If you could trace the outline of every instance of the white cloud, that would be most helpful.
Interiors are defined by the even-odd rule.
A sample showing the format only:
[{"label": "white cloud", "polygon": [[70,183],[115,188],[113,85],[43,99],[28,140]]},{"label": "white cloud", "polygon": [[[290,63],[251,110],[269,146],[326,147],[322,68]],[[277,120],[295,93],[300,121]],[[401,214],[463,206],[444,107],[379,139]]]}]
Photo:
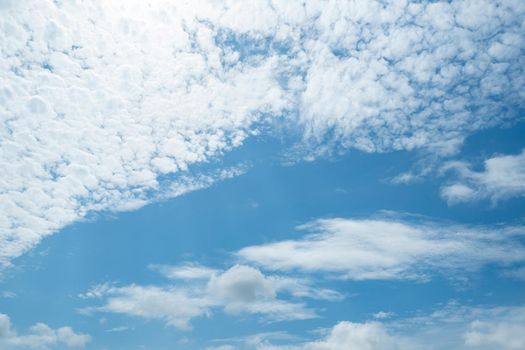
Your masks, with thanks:
[{"label": "white cloud", "polygon": [[423,349],[422,347],[418,347],[415,343],[403,337],[391,333],[385,326],[378,322],[356,323],[346,321],[342,321],[334,326],[324,338],[314,341],[306,342],[296,345],[274,345],[263,338],[258,344],[252,344],[250,348],[261,350],[332,350],[349,349],[370,350]]},{"label": "white cloud", "polygon": [[442,197],[452,204],[483,199],[489,199],[495,203],[500,200],[515,197],[521,197],[525,196],[525,149],[520,154],[495,156],[484,161],[484,170],[480,171],[472,170],[469,164],[462,162],[449,162],[444,166],[444,170],[455,170],[459,178],[456,183],[453,183],[442,188],[441,193]]},{"label": "white cloud", "polygon": [[278,63],[273,59],[225,67],[221,61],[226,53],[214,43],[215,29],[197,17],[215,9],[212,3],[203,5],[198,12],[184,4],[158,0],[152,7],[142,1],[99,1],[88,4],[56,1],[28,1],[13,3],[3,9],[0,24],[3,39],[1,46],[0,132],[1,148],[0,209],[4,215],[0,219],[0,263],[6,264],[39,242],[42,237],[84,216],[90,211],[135,209],[156,198],[182,194],[188,190],[209,185],[210,179],[190,180],[195,174],[186,171],[193,164],[206,162],[239,145],[254,131],[253,123],[261,121],[262,115],[278,114],[288,104],[272,72]]},{"label": "white cloud", "polygon": [[515,89],[523,84],[519,67],[523,61],[522,49],[524,38],[523,24],[516,15],[522,16],[525,9],[521,1],[463,1],[410,3],[403,0],[385,3],[378,1],[355,2],[333,1],[317,6],[308,1],[307,9],[319,16],[311,24],[317,36],[308,37],[303,47],[304,60],[310,63],[299,87],[300,95],[299,119],[305,129],[305,138],[313,144],[309,154],[332,152],[335,143],[343,148],[353,147],[366,151],[384,151],[425,147],[441,153],[453,153],[468,132],[499,123],[503,118],[519,116],[517,106],[523,106],[523,89]]},{"label": "white cloud", "polygon": [[[119,287],[111,284],[97,285],[80,297],[85,298],[96,298],[104,300],[104,305],[97,307],[91,307],[81,310],[85,313],[98,312],[119,313],[149,319],[163,320],[169,325],[182,329],[189,329],[191,319],[202,316],[210,316],[214,310],[221,309],[226,313],[235,315],[252,314],[261,316],[263,320],[276,321],[308,319],[318,317],[314,310],[307,307],[301,300],[305,298],[328,300],[341,300],[344,296],[332,290],[315,288],[309,285],[308,281],[276,276],[266,276],[255,268],[243,265],[236,265],[225,271],[213,270],[214,272],[206,277],[199,273],[205,268],[201,266],[197,276],[194,270],[187,274],[188,270],[180,270],[180,267],[171,267],[163,266],[161,270],[169,271],[166,276],[186,283],[163,286],[149,286],[131,285]],[[284,295],[289,295],[285,300]]]},{"label": "white cloud", "polygon": [[435,222],[410,223],[394,219],[373,219],[363,220],[334,218],[317,220],[298,228],[310,233],[301,239],[280,241],[266,244],[246,247],[236,253],[240,258],[272,270],[296,270],[312,272],[319,271],[332,273],[341,278],[358,280],[377,279],[426,279],[429,275],[447,271],[461,273],[478,269],[485,264],[492,263],[507,265],[525,261],[525,248],[515,237],[523,235],[525,229],[521,227],[495,228],[462,226]]},{"label": "white cloud", "polygon": [[417,338],[423,343],[429,343],[436,339],[442,339],[435,347],[440,350],[451,349],[449,348],[487,350],[495,348],[505,350],[521,349],[525,343],[525,306],[475,307],[465,306],[453,301],[427,316],[418,317],[400,322],[400,328],[405,327],[405,331],[412,334],[417,334]]},{"label": "white cloud", "polygon": [[193,263],[188,263],[181,265],[177,266],[163,265],[151,265],[150,268],[157,270],[165,276],[170,279],[181,279],[185,280],[200,279],[208,279],[218,272],[218,270],[197,264]]},{"label": "white cloud", "polygon": [[398,349],[405,349],[412,348],[407,344],[402,344],[406,342],[397,337],[391,336],[381,324],[372,322],[363,324],[347,322],[341,322],[334,327],[326,338],[320,341],[308,343],[301,346],[300,349],[308,349],[315,350],[328,349],[333,350],[346,348],[347,349],[377,350]]},{"label": "white cloud", "polygon": [[326,334],[315,340],[297,342],[297,340],[280,345],[276,345],[269,337],[261,336],[248,337],[240,342],[244,345],[241,349],[268,350],[332,350],[347,349],[370,350],[416,349],[423,350],[444,350],[448,349],[469,350],[481,350],[498,349],[507,350],[522,349],[525,343],[525,327],[524,308],[519,306],[494,308],[486,307],[468,307],[452,302],[428,315],[406,319],[398,319],[388,322],[366,322],[360,323],[345,321],[340,322],[326,332]]},{"label": "white cloud", "polygon": [[493,349],[495,348],[508,350],[525,348],[525,308],[507,311],[504,315],[495,315],[494,319],[476,320],[471,322],[467,331],[464,335],[465,346],[481,349]]},{"label": "white cloud", "polygon": [[112,287],[103,291],[100,296],[106,298],[104,306],[92,309],[94,311],[117,313],[149,319],[160,319],[165,321],[169,325],[184,329],[189,329],[189,320],[195,317],[205,315],[208,309],[211,305],[203,296],[197,295],[193,296],[187,290],[179,290],[175,288],[164,288],[153,286],[146,286],[130,285],[122,287]]},{"label": "white cloud", "polygon": [[30,328],[30,332],[24,335],[19,335],[12,327],[10,319],[6,314],[0,314],[0,344],[2,348],[7,350],[12,349],[47,349],[59,345],[63,345],[69,348],[84,348],[91,339],[90,335],[77,333],[70,327],[62,327],[54,330],[44,323],[38,323]]},{"label": "white cloud", "polygon": [[338,147],[375,151],[428,148],[440,153],[452,153],[468,133],[514,118],[523,107],[523,18],[525,10],[522,0],[460,0],[443,3],[362,2],[306,0],[303,4],[285,1],[221,2],[198,0],[186,3],[166,1],[95,1],[89,2],[33,1],[2,1],[0,60],[0,149],[0,212],[0,263],[5,265],[37,244],[46,235],[84,217],[90,211],[135,209],[155,199],[184,193],[192,165],[213,160],[241,144],[248,136],[268,130],[257,126],[268,123],[301,131],[309,158],[324,154]]}]

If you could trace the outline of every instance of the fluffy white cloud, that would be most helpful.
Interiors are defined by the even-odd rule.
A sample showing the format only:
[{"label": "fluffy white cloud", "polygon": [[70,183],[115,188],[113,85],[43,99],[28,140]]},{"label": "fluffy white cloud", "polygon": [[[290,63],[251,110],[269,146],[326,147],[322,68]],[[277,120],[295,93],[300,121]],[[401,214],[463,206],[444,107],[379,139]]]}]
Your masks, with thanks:
[{"label": "fluffy white cloud", "polygon": [[314,221],[298,229],[309,231],[308,235],[300,239],[282,241],[244,248],[237,252],[238,257],[272,270],[299,270],[312,272],[319,271],[332,273],[342,278],[359,280],[374,279],[420,279],[442,271],[463,271],[475,270],[485,264],[494,263],[505,265],[525,261],[525,247],[515,238],[523,235],[525,229],[521,227],[498,228],[470,227],[431,222],[411,223],[390,219],[375,219],[363,220],[334,218]]},{"label": "fluffy white cloud", "polygon": [[478,320],[472,321],[469,326],[468,331],[464,333],[465,346],[481,349],[491,349],[495,348],[509,350],[525,348],[525,308],[519,308],[508,311],[502,315],[497,313],[491,319]]},{"label": "fluffy white cloud", "polygon": [[331,350],[348,349],[371,350],[383,350],[410,349],[414,348],[406,341],[398,337],[390,335],[384,326],[379,323],[372,322],[366,323],[354,323],[345,321],[339,323],[332,328],[329,333],[324,339],[317,341],[305,343],[297,346],[283,346],[262,345],[257,348],[263,350],[279,349],[314,350]]},{"label": "fluffy white cloud", "polygon": [[329,152],[335,147],[377,151],[423,147],[450,153],[467,133],[514,118],[524,104],[523,54],[525,5],[519,0],[464,0],[424,3],[365,1],[361,2],[309,0],[299,4],[287,1],[225,2],[198,0],[186,3],[160,0],[150,2],[101,0],[84,3],[57,0],[2,1],[1,5],[0,30],[3,39],[0,45],[0,212],[0,263],[5,264],[37,244],[42,237],[84,217],[90,211],[135,209],[154,199],[183,193],[192,165],[210,161],[239,145],[249,136],[269,129],[257,127],[265,122],[299,128],[310,157]]},{"label": "fluffy white cloud", "polygon": [[442,197],[451,204],[462,202],[478,200],[487,198],[494,202],[503,199],[514,197],[521,197],[525,196],[525,149],[520,154],[495,156],[484,161],[484,170],[480,171],[472,170],[469,164],[462,162],[450,162],[444,166],[444,170],[454,170],[458,173],[459,177],[456,183],[453,183],[442,188],[441,193]]},{"label": "fluffy white cloud", "polygon": [[38,323],[31,327],[30,332],[24,335],[19,335],[12,327],[10,319],[6,314],[0,314],[0,344],[2,348],[7,350],[12,349],[46,349],[60,345],[66,346],[68,348],[83,348],[91,339],[90,335],[75,333],[71,327],[62,327],[54,330],[44,323]]},{"label": "fluffy white cloud", "polygon": [[0,262],[4,264],[33,246],[45,235],[96,210],[129,210],[145,205],[161,189],[161,196],[185,192],[186,178],[196,174],[184,175],[192,164],[205,162],[240,144],[254,130],[253,123],[261,121],[262,116],[280,113],[287,103],[273,73],[277,62],[271,58],[250,64],[240,64],[230,67],[223,64],[227,52],[214,44],[215,29],[198,18],[196,11],[183,5],[158,0],[153,7],[142,1],[98,1],[87,4],[57,1],[26,1],[4,6],[0,20],[2,35],[0,66],[0,114],[1,166],[0,189]]},{"label": "fluffy white cloud", "polygon": [[[166,275],[178,282],[181,278],[188,283],[165,286],[148,286],[132,285],[120,287],[108,284],[97,285],[80,297],[104,299],[104,306],[92,307],[82,310],[86,312],[101,312],[118,313],[150,319],[160,319],[171,325],[181,329],[189,329],[191,318],[208,315],[215,309],[220,309],[229,314],[257,314],[270,321],[308,319],[318,317],[316,313],[299,300],[305,298],[331,300],[339,300],[344,297],[335,291],[324,289],[316,289],[309,285],[308,281],[276,276],[266,276],[255,268],[243,265],[236,265],[225,271],[212,270],[215,272],[205,277],[199,272],[197,278],[193,270],[188,277],[187,271],[176,267],[163,266],[161,272],[170,271]],[[280,296],[286,294],[294,300],[286,300]],[[195,265],[186,264],[183,268]],[[182,275],[173,273],[183,271]],[[200,271],[205,268],[201,266]]]},{"label": "fluffy white cloud", "polygon": [[517,117],[524,101],[522,76],[524,32],[522,19],[517,19],[524,14],[525,8],[522,1],[482,1],[412,2],[401,0],[385,3],[378,1],[330,1],[317,6],[308,1],[305,9],[317,13],[316,20],[311,22],[311,37],[306,30],[306,39],[299,56],[309,63],[297,88],[300,92],[299,119],[305,129],[305,138],[315,146],[310,152],[317,153],[330,152],[335,144],[367,151],[382,151],[428,147],[445,154],[453,151],[468,132],[500,122],[502,118]]}]

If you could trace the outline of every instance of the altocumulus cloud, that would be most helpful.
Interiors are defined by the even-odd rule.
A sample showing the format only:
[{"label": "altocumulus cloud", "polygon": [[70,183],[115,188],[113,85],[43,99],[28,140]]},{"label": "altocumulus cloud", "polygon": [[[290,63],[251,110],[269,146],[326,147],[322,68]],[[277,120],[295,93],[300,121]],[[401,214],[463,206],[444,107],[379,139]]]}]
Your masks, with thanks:
[{"label": "altocumulus cloud", "polygon": [[0,181],[0,262],[4,265],[38,243],[41,238],[86,215],[89,211],[134,209],[160,196],[184,193],[184,183],[178,183],[192,165],[208,162],[241,145],[247,137],[269,129],[259,125],[284,123],[302,131],[299,137],[309,159],[339,149],[355,148],[369,152],[424,148],[443,153],[453,152],[467,133],[517,118],[524,101],[523,54],[525,5],[521,0],[479,1],[462,0],[424,3],[364,1],[290,1],[223,3],[197,0],[190,3],[127,1],[99,1],[87,2],[35,1],[1,1],[0,116],[0,165],[3,171]]},{"label": "altocumulus cloud", "polygon": [[38,323],[31,327],[30,332],[20,336],[12,327],[10,319],[6,314],[0,314],[0,344],[2,348],[7,350],[28,349],[44,349],[53,348],[57,346],[64,346],[68,348],[84,348],[91,339],[90,335],[77,333],[70,327],[62,327],[54,330],[44,323]]},{"label": "altocumulus cloud", "polygon": [[293,270],[330,273],[340,278],[358,280],[381,279],[426,279],[431,275],[442,271],[463,273],[469,271],[475,271],[485,264],[494,263],[507,266],[525,261],[525,247],[519,242],[525,232],[523,227],[508,227],[500,228],[472,227],[433,222],[406,222],[395,218],[371,219],[354,219],[335,218],[316,220],[298,228],[308,232],[302,239],[288,240],[246,247],[235,253],[242,259],[271,270]]}]

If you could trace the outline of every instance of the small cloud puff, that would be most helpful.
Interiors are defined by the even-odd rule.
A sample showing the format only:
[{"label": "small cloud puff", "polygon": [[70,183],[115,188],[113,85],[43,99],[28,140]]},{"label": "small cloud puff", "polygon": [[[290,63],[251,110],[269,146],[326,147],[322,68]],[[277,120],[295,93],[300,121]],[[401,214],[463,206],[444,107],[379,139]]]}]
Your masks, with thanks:
[{"label": "small cloud puff", "polygon": [[462,202],[478,201],[484,199],[489,199],[494,203],[504,199],[525,196],[525,148],[522,152],[516,155],[503,155],[495,156],[484,161],[484,170],[478,171],[472,170],[470,164],[463,162],[449,162],[443,166],[443,171],[455,171],[457,174],[457,182],[444,186],[441,190],[441,196],[450,204],[456,204]]},{"label": "small cloud puff", "polygon": [[91,337],[86,334],[77,333],[70,327],[62,327],[54,330],[44,323],[38,323],[30,328],[30,332],[24,335],[19,335],[12,327],[9,316],[0,313],[0,344],[2,348],[8,350],[25,349],[29,348],[33,349],[48,349],[60,345],[70,348],[83,348],[91,341]]}]

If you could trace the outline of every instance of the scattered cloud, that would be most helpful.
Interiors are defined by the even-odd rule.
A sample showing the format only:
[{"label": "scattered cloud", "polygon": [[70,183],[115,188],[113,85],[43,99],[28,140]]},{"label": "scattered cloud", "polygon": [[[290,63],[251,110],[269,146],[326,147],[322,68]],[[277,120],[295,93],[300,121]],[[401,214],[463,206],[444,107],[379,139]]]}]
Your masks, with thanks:
[{"label": "scattered cloud", "polygon": [[[84,313],[99,312],[117,313],[149,319],[158,319],[180,329],[189,329],[191,319],[203,316],[210,316],[215,309],[222,309],[225,313],[234,315],[251,314],[258,315],[267,321],[278,321],[308,319],[318,317],[315,311],[307,307],[301,300],[307,298],[335,301],[340,300],[344,297],[338,292],[326,289],[318,289],[311,286],[308,281],[264,274],[257,269],[246,265],[236,265],[225,271],[213,270],[211,275],[203,276],[202,271],[212,271],[201,266],[195,271],[177,267],[162,266],[161,270],[167,271],[166,276],[188,282],[181,285],[177,284],[165,286],[149,286],[131,285],[119,287],[113,284],[99,284],[80,296],[84,299],[95,298],[104,300],[104,305],[96,307],[90,307],[80,310]],[[193,268],[198,265],[185,264]],[[286,299],[281,296],[287,295]]]},{"label": "scattered cloud", "polygon": [[344,321],[338,323],[318,339],[298,342],[297,340],[280,345],[276,345],[269,337],[260,336],[244,338],[241,349],[266,350],[331,350],[348,349],[371,350],[444,350],[448,349],[469,350],[481,350],[498,349],[507,350],[522,349],[525,343],[524,331],[525,325],[524,308],[520,306],[491,308],[487,307],[470,307],[451,302],[444,307],[428,315],[406,319],[399,319],[381,322],[371,321],[359,323]]},{"label": "scattered cloud", "polygon": [[334,326],[325,337],[315,341],[306,342],[294,345],[274,345],[266,339],[262,339],[258,344],[247,344],[249,349],[266,350],[330,350],[349,349],[370,350],[423,349],[425,348],[419,347],[407,338],[392,334],[388,330],[385,326],[377,322],[355,323],[346,321],[342,321]]},{"label": "scattered cloud", "polygon": [[20,336],[12,327],[9,316],[0,313],[0,344],[2,348],[7,350],[14,349],[48,349],[60,345],[70,348],[84,348],[91,340],[90,335],[77,333],[70,327],[62,327],[54,330],[44,323],[38,323],[31,327],[29,333]]},{"label": "scattered cloud", "polygon": [[429,315],[417,317],[400,322],[400,327],[405,328],[407,332],[416,332],[423,343],[428,343],[433,340],[441,338],[441,343],[436,345],[438,350],[451,348],[488,350],[495,348],[505,350],[521,349],[525,343],[525,306],[504,306],[494,307],[468,306],[462,305],[455,301],[451,301],[442,308],[435,311]]},{"label": "scattered cloud", "polygon": [[[154,200],[181,194],[210,183],[192,181],[194,166],[211,163],[250,137],[283,129],[300,130],[298,151],[301,158],[313,158],[341,149],[355,148],[369,152],[425,148],[441,154],[452,154],[468,133],[515,119],[523,108],[523,18],[525,10],[522,0],[463,0],[423,3],[369,1],[361,2],[308,0],[301,3],[259,1],[235,4],[198,0],[187,3],[158,0],[152,4],[142,1],[97,1],[88,3],[49,1],[3,1],[0,5],[1,48],[0,135],[2,177],[0,184],[0,263],[5,265],[36,245],[43,237],[85,217],[89,212],[134,210]],[[470,196],[464,188],[454,188],[449,196]]]},{"label": "scattered cloud", "polygon": [[484,170],[480,171],[473,170],[470,164],[463,162],[449,162],[443,168],[445,171],[452,170],[458,174],[458,179],[453,183],[443,187],[441,190],[441,196],[450,204],[455,204],[461,202],[466,202],[475,201],[483,199],[489,199],[494,203],[504,199],[515,197],[521,197],[525,196],[525,149],[517,155],[507,155],[495,156],[484,161]]},{"label": "scattered cloud", "polygon": [[522,237],[525,231],[524,227],[473,227],[434,222],[425,222],[413,223],[395,219],[369,219],[365,220],[334,218],[317,220],[298,227],[307,233],[304,237],[296,240],[288,240],[246,247],[236,253],[239,258],[271,270],[288,271],[293,270],[331,273],[339,278],[357,280],[384,279],[426,279],[431,275],[445,271],[461,273],[477,270],[483,265],[491,263],[507,265],[525,261],[525,248],[516,237]]},{"label": "scattered cloud", "polygon": [[502,317],[500,316],[494,319],[476,320],[470,323],[467,331],[464,335],[465,344],[469,347],[487,349],[521,349],[525,348],[525,309],[522,308],[517,310],[512,310]]}]

